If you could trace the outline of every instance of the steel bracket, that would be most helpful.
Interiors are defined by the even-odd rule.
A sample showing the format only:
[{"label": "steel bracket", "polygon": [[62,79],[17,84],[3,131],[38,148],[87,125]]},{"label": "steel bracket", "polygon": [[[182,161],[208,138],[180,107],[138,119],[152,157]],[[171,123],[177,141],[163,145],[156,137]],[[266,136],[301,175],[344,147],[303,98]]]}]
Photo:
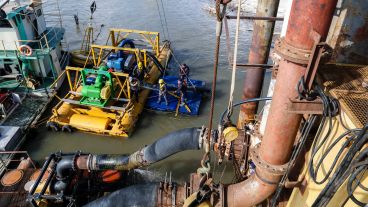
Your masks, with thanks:
[{"label": "steel bracket", "polygon": [[306,86],[309,91],[312,90],[313,83],[319,66],[321,61],[321,59],[324,53],[327,49],[328,48],[328,44],[324,42],[321,42],[321,35],[318,33],[312,30],[311,35],[313,38],[315,43],[313,47],[311,52],[311,56],[308,63],[304,77],[304,79]]},{"label": "steel bracket", "polygon": [[321,99],[319,98],[315,99],[317,100],[311,101],[295,99],[290,99],[287,109],[289,113],[300,114],[319,114],[319,115],[323,114],[323,104]]}]

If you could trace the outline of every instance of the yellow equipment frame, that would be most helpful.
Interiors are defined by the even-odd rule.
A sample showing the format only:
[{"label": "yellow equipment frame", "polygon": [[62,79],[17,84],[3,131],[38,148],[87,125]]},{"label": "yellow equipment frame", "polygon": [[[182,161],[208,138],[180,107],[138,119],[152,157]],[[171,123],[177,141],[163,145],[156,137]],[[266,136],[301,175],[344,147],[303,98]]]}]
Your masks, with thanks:
[{"label": "yellow equipment frame", "polygon": [[[132,132],[140,114],[142,113],[144,105],[150,93],[150,89],[143,89],[139,92],[139,96],[134,101],[131,99],[129,77],[128,73],[118,72],[112,72],[117,85],[115,94],[113,99],[120,101],[129,101],[122,106],[111,106],[104,107],[90,106],[82,107],[74,104],[79,100],[79,92],[82,79],[80,73],[86,66],[88,62],[93,64],[95,70],[102,64],[104,60],[111,52],[124,51],[131,54],[135,54],[137,62],[141,62],[150,71],[145,71],[149,74],[145,78],[146,82],[152,84],[156,83],[160,76],[160,71],[155,64],[151,64],[147,52],[152,50],[150,49],[128,48],[118,47],[118,44],[125,38],[131,35],[135,34],[135,36],[139,35],[145,39],[149,46],[153,48],[155,56],[161,64],[165,63],[170,56],[170,42],[165,42],[161,47],[159,43],[160,39],[158,32],[150,32],[137,30],[117,29],[111,29],[109,35],[106,45],[91,45],[90,50],[83,68],[75,67],[66,67],[64,74],[68,80],[70,91],[63,99],[57,96],[61,101],[51,110],[53,114],[47,122],[54,123],[58,126],[70,126],[81,131],[113,136],[126,137]],[[105,120],[109,119],[113,121],[109,125],[109,129],[101,127],[105,122],[89,123],[87,128],[83,125],[78,124],[83,118],[77,117],[73,122],[71,119],[75,114],[83,115]],[[73,72],[76,77],[71,77]],[[67,99],[72,99],[69,103]]]},{"label": "yellow equipment frame", "polygon": [[106,51],[115,51],[115,52],[119,51],[123,51],[136,54],[135,55],[138,63],[139,62],[143,62],[144,66],[146,67],[148,66],[147,57],[147,50],[143,49],[141,50],[137,48],[126,48],[113,46],[105,45],[91,45],[91,48],[87,58],[85,62],[84,69],[88,63],[91,57],[93,61],[93,65],[96,67],[100,66],[102,62],[102,60],[106,58],[106,53],[103,52]]},{"label": "yellow equipment frame", "polygon": [[[117,99],[124,98],[128,99],[130,102],[131,98],[130,89],[129,79],[129,75],[125,73],[119,72],[112,72],[111,74],[115,76],[115,79],[120,88],[120,90],[117,97],[113,97]],[[66,72],[68,82],[70,90],[70,91],[78,93],[76,91],[80,83],[81,78],[81,74],[78,73],[83,70],[83,68],[67,66],[65,70]],[[73,83],[71,76],[70,71],[74,71],[76,72],[76,76],[75,80],[77,80],[77,76],[79,76],[78,79],[78,81],[74,81]],[[124,81],[121,81],[119,77],[125,77]],[[124,97],[121,96],[124,95]]]},{"label": "yellow equipment frame", "polygon": [[155,53],[156,57],[158,57],[160,53],[160,37],[159,32],[154,32],[138,30],[120,29],[119,29],[114,28],[110,29],[108,38],[107,39],[106,44],[107,46],[109,42],[111,39],[111,45],[115,47],[119,44],[122,40],[127,38],[133,34],[137,34],[147,41],[152,48]]}]

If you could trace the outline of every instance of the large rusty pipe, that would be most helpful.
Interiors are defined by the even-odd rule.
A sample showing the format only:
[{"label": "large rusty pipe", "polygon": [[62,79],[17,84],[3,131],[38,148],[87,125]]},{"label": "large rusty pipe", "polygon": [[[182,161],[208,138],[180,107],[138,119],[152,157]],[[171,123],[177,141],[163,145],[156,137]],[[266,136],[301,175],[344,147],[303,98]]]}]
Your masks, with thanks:
[{"label": "large rusty pipe", "polygon": [[[305,72],[306,66],[289,61],[284,58],[280,62],[273,99],[271,105],[269,117],[266,126],[266,130],[259,151],[260,160],[271,165],[282,165],[288,162],[299,126],[302,116],[288,113],[287,108],[290,99],[297,97],[296,87],[297,83]],[[311,50],[313,46],[314,41],[310,34],[313,30],[317,32],[321,35],[322,39],[326,38],[336,4],[338,0],[293,0],[287,32],[285,38],[288,44],[298,49]],[[228,186],[227,193],[227,202],[229,207],[238,206],[252,206],[261,202],[273,193],[278,185],[272,184],[280,179],[280,175],[271,174],[264,168],[257,166],[256,171],[249,179],[238,184]]]},{"label": "large rusty pipe", "polygon": [[[248,59],[249,64],[267,64],[275,23],[275,21],[257,20],[254,21],[253,30],[252,43]],[[257,67],[252,68],[248,68],[244,78],[243,95],[243,100],[259,97],[261,92],[265,71],[264,69]],[[257,7],[256,16],[263,17],[276,17],[278,9],[279,4],[279,0],[259,0]],[[238,123],[238,127],[241,128],[245,125],[243,124],[253,120],[256,112],[257,108],[257,103],[249,103],[241,106]]]}]

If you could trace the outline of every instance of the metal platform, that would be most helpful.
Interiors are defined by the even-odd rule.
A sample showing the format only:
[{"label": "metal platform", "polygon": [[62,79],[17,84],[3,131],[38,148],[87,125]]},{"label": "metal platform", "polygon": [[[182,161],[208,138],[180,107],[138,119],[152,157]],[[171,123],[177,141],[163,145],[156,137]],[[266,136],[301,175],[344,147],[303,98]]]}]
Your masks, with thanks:
[{"label": "metal platform", "polygon": [[366,84],[368,85],[368,66],[357,65],[339,64],[326,64],[321,67],[318,71],[322,82],[328,92],[333,96],[338,99],[344,112],[346,112],[353,122],[357,127],[363,127],[368,121],[368,87],[365,88],[363,85]]}]

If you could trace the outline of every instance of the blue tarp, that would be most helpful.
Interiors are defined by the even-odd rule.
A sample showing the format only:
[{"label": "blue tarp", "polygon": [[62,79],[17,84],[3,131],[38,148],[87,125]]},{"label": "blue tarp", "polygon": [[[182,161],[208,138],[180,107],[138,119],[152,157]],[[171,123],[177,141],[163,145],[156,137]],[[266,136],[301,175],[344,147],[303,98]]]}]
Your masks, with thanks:
[{"label": "blue tarp", "polygon": [[[158,111],[171,112],[176,112],[176,108],[179,100],[175,97],[173,95],[167,94],[168,104],[167,106],[163,97],[160,104],[157,103],[158,97],[158,90],[153,90],[150,95],[146,103],[145,108]],[[188,111],[185,106],[179,106],[179,113],[189,115],[199,115],[199,110],[202,98],[202,94],[193,90],[188,90],[186,94],[186,105],[190,108],[191,112]],[[168,91],[174,93],[177,83],[178,78],[174,76],[166,76],[163,80],[167,83]],[[205,87],[205,82],[198,80],[192,80],[192,78],[188,84],[189,89],[193,85],[196,87]],[[180,94],[175,94],[178,95]]]}]

